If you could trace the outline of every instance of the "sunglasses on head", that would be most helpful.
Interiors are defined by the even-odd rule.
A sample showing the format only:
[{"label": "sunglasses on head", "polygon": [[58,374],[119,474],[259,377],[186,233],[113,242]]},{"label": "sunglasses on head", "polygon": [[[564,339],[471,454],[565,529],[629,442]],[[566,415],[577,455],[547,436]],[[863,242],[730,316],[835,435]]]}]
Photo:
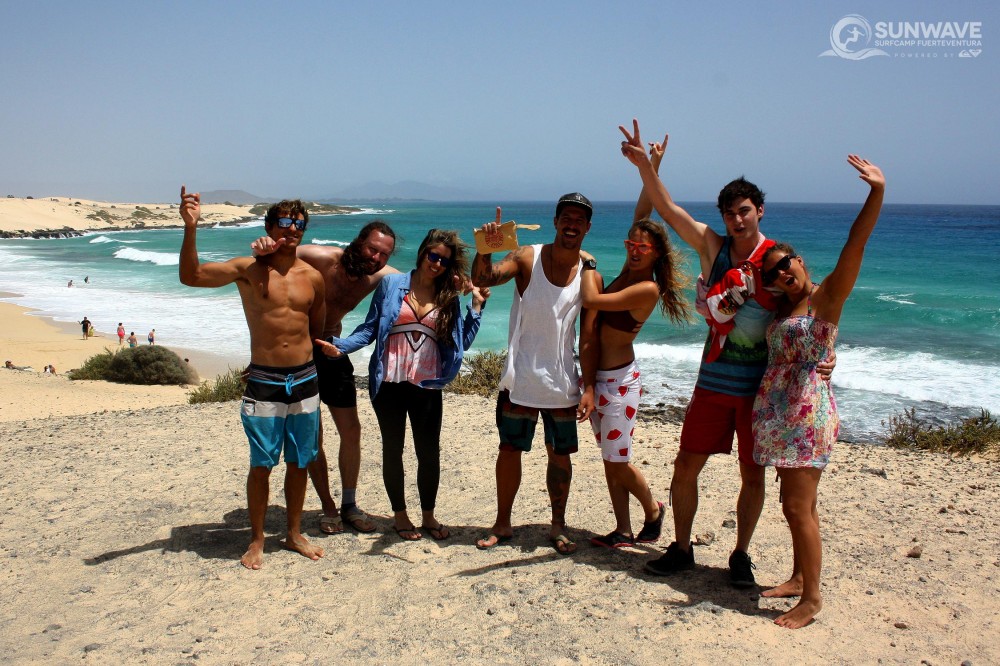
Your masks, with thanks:
[{"label": "sunglasses on head", "polygon": [[767,270],[762,273],[763,281],[765,285],[770,285],[774,283],[778,276],[779,272],[784,271],[788,271],[791,265],[791,261],[798,256],[794,254],[789,254],[781,258],[772,268]]},{"label": "sunglasses on head", "polygon": [[623,241],[628,253],[636,252],[643,255],[647,254],[653,251],[653,245],[649,243],[637,242],[630,240]]},{"label": "sunglasses on head", "polygon": [[278,218],[277,222],[278,228],[287,229],[294,225],[296,229],[301,231],[305,230],[308,223],[304,220],[293,219],[284,217],[282,218]]},{"label": "sunglasses on head", "polygon": [[444,268],[448,268],[451,264],[451,259],[443,256],[435,252],[429,251],[426,256],[428,260],[432,263],[438,263]]}]

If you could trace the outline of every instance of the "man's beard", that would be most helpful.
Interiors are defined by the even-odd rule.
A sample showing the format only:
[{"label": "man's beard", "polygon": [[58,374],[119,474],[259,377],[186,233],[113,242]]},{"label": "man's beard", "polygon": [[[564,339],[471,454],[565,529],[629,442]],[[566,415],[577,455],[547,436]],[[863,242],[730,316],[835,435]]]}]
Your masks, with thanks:
[{"label": "man's beard", "polygon": [[373,259],[365,259],[361,253],[361,246],[352,242],[344,251],[342,256],[341,263],[348,275],[353,278],[372,275],[379,270],[378,265]]}]

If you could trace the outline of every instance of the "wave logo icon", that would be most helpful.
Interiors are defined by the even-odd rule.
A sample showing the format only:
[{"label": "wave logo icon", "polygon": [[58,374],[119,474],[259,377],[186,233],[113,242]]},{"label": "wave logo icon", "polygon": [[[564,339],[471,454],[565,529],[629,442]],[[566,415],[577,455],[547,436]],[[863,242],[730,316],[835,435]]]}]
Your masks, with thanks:
[{"label": "wave logo icon", "polygon": [[889,54],[877,48],[868,48],[872,38],[872,28],[868,21],[860,15],[852,14],[842,18],[833,26],[830,32],[830,43],[832,48],[819,54],[819,57],[834,56],[850,60],[860,60],[875,56],[888,56]]},{"label": "wave logo icon", "polygon": [[983,49],[968,49],[960,51],[959,55],[960,58],[973,58],[978,57],[981,53]]}]

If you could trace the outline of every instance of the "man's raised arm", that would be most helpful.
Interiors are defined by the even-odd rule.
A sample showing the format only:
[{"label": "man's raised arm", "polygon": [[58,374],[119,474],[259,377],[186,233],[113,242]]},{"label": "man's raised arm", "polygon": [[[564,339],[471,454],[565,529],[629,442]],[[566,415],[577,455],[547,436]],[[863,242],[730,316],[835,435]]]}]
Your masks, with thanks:
[{"label": "man's raised arm", "polygon": [[179,260],[179,277],[182,284],[197,287],[219,287],[234,282],[242,276],[243,269],[253,260],[245,257],[232,259],[223,263],[200,263],[196,246],[197,223],[200,218],[200,193],[188,193],[182,184],[180,213],[184,223],[184,235]]},{"label": "man's raised arm", "polygon": [[[473,284],[477,287],[490,287],[505,283],[516,276],[520,272],[521,261],[527,252],[523,246],[511,252],[496,264],[492,263],[492,253],[477,253],[472,261],[471,276]],[[501,213],[501,207],[496,207],[496,221],[482,225],[482,230],[487,237],[500,235]]]},{"label": "man's raised arm", "polygon": [[[721,238],[705,224],[695,220],[688,212],[673,201],[666,187],[657,174],[657,169],[646,154],[641,142],[638,121],[633,119],[633,135],[622,126],[618,126],[627,140],[621,142],[621,152],[629,161],[637,167],[643,182],[643,191],[637,207],[642,203],[642,196],[648,197],[652,206],[679,236],[686,243],[700,254],[709,254],[709,243],[716,242]],[[668,138],[667,134],[661,147],[665,151]]]}]

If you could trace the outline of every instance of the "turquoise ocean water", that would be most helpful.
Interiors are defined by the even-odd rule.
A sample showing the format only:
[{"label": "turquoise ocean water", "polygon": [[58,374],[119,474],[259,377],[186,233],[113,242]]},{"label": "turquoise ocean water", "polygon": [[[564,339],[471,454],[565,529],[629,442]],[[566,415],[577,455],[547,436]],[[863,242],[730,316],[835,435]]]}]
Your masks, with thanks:
[{"label": "turquoise ocean water", "polygon": [[[1000,254],[1000,206],[887,205],[868,247],[862,274],[841,318],[837,368],[833,381],[841,412],[843,439],[872,442],[883,432],[882,422],[907,406],[930,418],[951,419],[986,408],[1000,415],[1000,282],[993,272]],[[181,230],[143,230],[50,240],[0,239],[0,291],[18,294],[5,300],[36,309],[55,320],[77,322],[86,314],[101,332],[112,334],[120,320],[141,338],[153,327],[162,343],[218,355],[236,366],[247,361],[249,338],[235,287],[207,291],[183,287],[176,277]],[[458,229],[469,242],[472,228],[492,219],[495,203],[365,203],[363,213],[313,218],[305,242],[345,245],[368,220],[383,217],[402,238],[391,264],[403,271],[412,268],[417,245],[430,227]],[[706,329],[702,321],[676,328],[656,313],[643,328],[636,347],[649,403],[684,404],[691,393]],[[768,204],[762,228],[767,236],[792,243],[806,259],[816,280],[832,269],[859,204]],[[598,257],[602,273],[610,280],[624,259],[623,241],[632,216],[632,202],[600,202],[584,247]],[[199,231],[198,244],[202,261],[217,261],[249,253],[249,243],[264,232],[260,221]],[[504,349],[513,283],[494,289],[474,349]],[[554,203],[502,202],[504,219],[543,225],[540,232],[519,231],[521,244],[551,241]],[[685,204],[694,217],[722,230],[719,214],[710,202]],[[362,320],[367,302],[344,321],[347,331]],[[693,254],[684,245],[689,271],[697,270]]]}]

